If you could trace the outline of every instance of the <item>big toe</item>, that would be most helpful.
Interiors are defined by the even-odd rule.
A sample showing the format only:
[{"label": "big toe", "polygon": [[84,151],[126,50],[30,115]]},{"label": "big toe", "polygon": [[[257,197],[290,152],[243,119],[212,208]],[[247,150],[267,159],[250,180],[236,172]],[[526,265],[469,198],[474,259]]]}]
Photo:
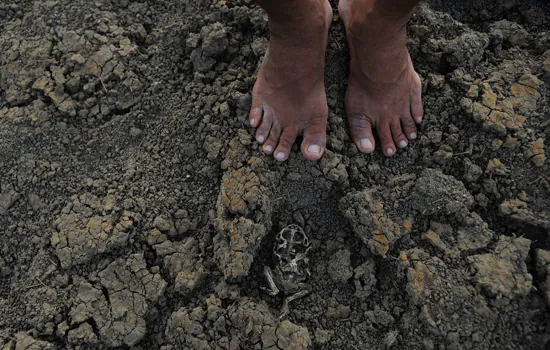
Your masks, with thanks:
[{"label": "big toe", "polygon": [[301,146],[301,150],[305,158],[309,160],[317,160],[321,158],[325,151],[326,147],[326,120],[327,119],[323,118],[309,124],[304,130],[303,134],[304,138]]},{"label": "big toe", "polygon": [[357,147],[360,152],[365,153],[370,153],[374,151],[375,147],[375,142],[372,131],[372,125],[370,121],[366,116],[360,114],[348,113],[348,121],[350,125],[351,135],[353,140]]}]

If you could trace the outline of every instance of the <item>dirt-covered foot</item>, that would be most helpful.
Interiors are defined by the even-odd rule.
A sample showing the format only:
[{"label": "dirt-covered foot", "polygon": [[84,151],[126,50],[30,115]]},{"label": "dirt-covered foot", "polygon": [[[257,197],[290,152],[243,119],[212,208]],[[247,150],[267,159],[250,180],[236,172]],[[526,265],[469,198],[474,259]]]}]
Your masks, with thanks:
[{"label": "dirt-covered foot", "polygon": [[332,14],[331,5],[325,0],[305,0],[292,5],[292,14],[288,16],[274,16],[268,9],[270,36],[269,46],[252,93],[252,104],[249,119],[252,126],[257,127],[256,138],[266,154],[273,154],[276,160],[285,161],[289,156],[292,147],[298,135],[303,134],[302,152],[307,159],[314,160],[320,159],[325,150],[327,117],[328,111],[325,92],[324,77],[325,51]]},{"label": "dirt-covered foot", "polygon": [[395,12],[379,8],[380,1],[372,0],[341,0],[339,4],[340,15],[344,22],[350,48],[350,73],[345,100],[346,110],[353,140],[361,152],[370,153],[376,148],[372,130],[376,128],[381,144],[381,149],[386,156],[394,156],[398,148],[405,148],[417,135],[416,125],[421,122],[423,114],[421,91],[421,81],[414,68],[406,46],[406,26],[411,14],[408,10],[401,14],[396,8]]}]

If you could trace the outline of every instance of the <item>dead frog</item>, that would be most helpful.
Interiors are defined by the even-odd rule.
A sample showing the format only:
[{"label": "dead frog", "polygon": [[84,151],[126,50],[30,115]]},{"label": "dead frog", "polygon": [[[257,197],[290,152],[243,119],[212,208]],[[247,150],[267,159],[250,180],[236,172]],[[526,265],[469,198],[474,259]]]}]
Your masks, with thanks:
[{"label": "dead frog", "polygon": [[279,319],[281,319],[287,316],[289,312],[289,303],[294,300],[305,297],[310,294],[312,290],[310,285],[305,282],[310,273],[307,266],[308,262],[307,254],[310,248],[310,243],[302,228],[296,225],[291,225],[283,229],[277,236],[273,252],[276,267],[272,270],[269,266],[264,266],[264,273],[268,283],[268,287],[263,289],[267,291],[270,295],[275,296],[282,293],[285,298]]}]

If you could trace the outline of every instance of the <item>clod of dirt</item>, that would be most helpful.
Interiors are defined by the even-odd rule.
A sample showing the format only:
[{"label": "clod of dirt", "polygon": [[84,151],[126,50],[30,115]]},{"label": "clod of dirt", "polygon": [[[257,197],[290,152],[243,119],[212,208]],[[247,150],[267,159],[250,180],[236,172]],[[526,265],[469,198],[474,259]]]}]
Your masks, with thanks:
[{"label": "clod of dirt", "polygon": [[171,242],[162,234],[157,230],[153,230],[147,241],[151,244],[159,256],[163,257],[165,266],[169,271],[171,276],[175,281],[174,290],[184,296],[190,296],[193,291],[201,284],[207,275],[207,271],[204,266],[202,261],[199,257],[199,248],[196,239],[192,237],[187,238],[180,242]]},{"label": "clod of dirt", "polygon": [[241,133],[236,138],[232,140],[224,162],[227,170],[223,177],[220,193],[217,203],[217,214],[215,225],[219,232],[214,238],[214,250],[215,260],[227,279],[234,280],[247,276],[263,238],[271,228],[271,220],[272,206],[270,198],[271,194],[270,186],[264,185],[273,179],[261,178],[259,174],[270,177],[270,172],[266,171],[262,173],[258,172],[262,165],[260,161],[256,162],[256,157],[250,157],[250,153],[247,148],[250,139]]},{"label": "clod of dirt", "polygon": [[503,176],[507,176],[509,173],[509,169],[497,158],[489,160],[485,173],[489,175]]},{"label": "clod of dirt", "polygon": [[75,329],[69,330],[67,337],[67,341],[72,345],[80,345],[84,344],[91,345],[97,345],[98,341],[97,337],[93,330],[92,326],[88,323],[83,323]]},{"label": "clod of dirt", "polygon": [[147,331],[146,318],[150,304],[155,303],[159,297],[163,295],[167,284],[159,274],[154,274],[148,271],[142,252],[128,256],[126,260],[120,259],[108,265],[105,269],[98,273],[99,282],[100,286],[96,286],[86,281],[80,281],[76,305],[72,308],[69,314],[71,323],[78,324],[93,319],[97,327],[100,342],[106,346],[115,347],[123,345],[133,346],[143,339]]},{"label": "clod of dirt", "polygon": [[338,283],[344,283],[348,281],[353,275],[353,271],[351,267],[351,254],[349,250],[345,249],[341,249],[332,254],[328,264],[328,273],[333,282]]},{"label": "clod of dirt", "polygon": [[460,211],[468,211],[474,203],[474,199],[465,187],[463,183],[450,176],[444,174],[439,170],[427,168],[423,170],[421,175],[412,191],[411,198],[411,202],[412,208],[424,215],[432,215],[442,213],[452,213]]},{"label": "clod of dirt", "polygon": [[[55,345],[45,341],[38,340],[27,334],[23,332],[20,332],[15,335],[15,350],[52,350],[57,349]],[[13,342],[10,347],[9,342],[3,349],[9,350],[13,349]]]},{"label": "clod of dirt", "polygon": [[501,203],[499,207],[499,213],[502,215],[508,216],[521,222],[526,224],[533,225],[547,229],[550,229],[550,213],[544,212],[533,212],[529,207],[528,203],[519,199],[514,199],[510,200],[507,200]]},{"label": "clod of dirt", "polygon": [[538,287],[542,291],[545,298],[546,303],[550,306],[550,251],[539,249],[538,248],[535,252],[536,261],[535,262],[536,271],[539,282]]},{"label": "clod of dirt", "polygon": [[501,236],[493,253],[477,255],[467,258],[475,272],[474,280],[476,284],[488,297],[497,298],[503,297],[511,299],[517,296],[525,296],[532,290],[532,277],[527,270],[526,261],[529,253],[531,241],[524,238],[514,238]]},{"label": "clod of dirt", "polygon": [[506,20],[502,20],[492,24],[489,29],[491,36],[500,38],[504,41],[506,45],[511,46],[523,46],[528,44],[528,40],[529,34],[523,27],[515,22],[513,22]]},{"label": "clod of dirt", "polygon": [[354,269],[355,296],[363,300],[369,297],[376,289],[377,280],[376,277],[376,266],[374,260],[369,259],[365,262]]},{"label": "clod of dirt", "polygon": [[165,216],[157,216],[154,220],[152,225],[160,231],[167,234],[167,235],[171,237],[176,235],[177,232],[174,224],[173,221]]},{"label": "clod of dirt", "polygon": [[546,158],[544,150],[544,139],[540,138],[530,143],[526,153],[527,157],[538,167],[542,167],[544,165]]},{"label": "clod of dirt", "polygon": [[11,207],[20,198],[20,194],[14,190],[12,189],[6,189],[1,192],[0,193],[0,214],[6,214]]},{"label": "clod of dirt", "polygon": [[440,44],[443,49],[447,63],[453,68],[464,67],[473,67],[482,60],[484,51],[489,43],[489,39],[485,34],[474,32],[466,32],[460,36]]},{"label": "clod of dirt", "polygon": [[205,26],[201,29],[200,36],[202,42],[199,47],[197,36],[191,37],[187,40],[188,45],[194,46],[196,47],[191,53],[190,57],[195,70],[202,73],[208,72],[216,63],[216,57],[220,55],[227,50],[229,42],[228,37],[228,33],[222,24],[218,22]]},{"label": "clod of dirt", "polygon": [[[260,243],[263,238],[267,234],[265,226],[253,223],[252,221],[241,216],[237,221],[234,222],[233,227],[227,234],[223,232],[214,237],[214,252],[216,261],[219,267],[223,272],[225,277],[230,280],[236,280],[242,277],[247,276],[251,267],[255,257],[260,248]],[[228,235],[229,241],[226,240]]]},{"label": "clod of dirt", "polygon": [[392,244],[404,235],[408,234],[412,228],[413,222],[412,218],[402,218],[398,217],[392,218],[384,208],[384,203],[378,199],[378,190],[367,190],[360,192],[351,193],[342,198],[340,202],[340,209],[352,226],[354,231],[369,248],[374,255],[385,256],[391,248]]},{"label": "clod of dirt", "polygon": [[328,180],[343,184],[347,182],[349,176],[347,172],[346,167],[342,162],[342,157],[332,152],[327,150],[324,155],[320,160],[319,165],[321,170]]},{"label": "clod of dirt", "polygon": [[63,209],[62,213],[55,222],[56,231],[52,232],[50,243],[54,248],[63,268],[68,268],[74,265],[84,263],[101,253],[105,253],[117,248],[125,246],[133,230],[134,221],[138,215],[127,211],[115,212],[103,215],[104,205],[96,196],[86,193],[79,197],[77,196]]},{"label": "clod of dirt", "polygon": [[[422,250],[416,248],[401,253],[399,260],[400,270],[404,271],[406,278],[406,289],[411,304],[416,306],[420,312],[418,316],[419,325],[411,325],[411,329],[424,329],[436,337],[442,337],[441,341],[451,348],[458,349],[459,339],[473,337],[477,331],[483,336],[491,333],[491,329],[497,324],[498,318],[488,306],[485,298],[479,296],[475,288],[468,283],[470,277],[467,270],[463,268],[451,267],[438,258],[431,256]],[[448,337],[450,333],[454,333],[452,337]],[[404,315],[404,319],[410,316]]]},{"label": "clod of dirt", "polygon": [[[482,127],[486,130],[491,131],[501,136],[505,136],[510,131],[516,131],[523,127],[526,121],[526,117],[530,117],[537,110],[537,102],[541,95],[538,90],[542,82],[528,70],[523,70],[515,66],[513,62],[506,61],[499,66],[497,71],[492,72],[488,78],[477,85],[471,85],[466,95],[461,102],[462,109],[475,120],[482,123]],[[474,95],[473,91],[481,91]]]},{"label": "clod of dirt", "polygon": [[246,298],[240,299],[238,303],[233,305],[226,309],[221,309],[221,302],[211,299],[206,313],[200,306],[193,309],[187,308],[182,308],[172,314],[168,321],[165,334],[169,343],[176,345],[181,344],[188,344],[191,348],[212,349],[214,344],[220,348],[243,349],[255,348],[258,344],[263,349],[306,349],[311,346],[311,340],[307,329],[293,324],[289,321],[280,321],[272,315],[264,303],[256,303]]}]

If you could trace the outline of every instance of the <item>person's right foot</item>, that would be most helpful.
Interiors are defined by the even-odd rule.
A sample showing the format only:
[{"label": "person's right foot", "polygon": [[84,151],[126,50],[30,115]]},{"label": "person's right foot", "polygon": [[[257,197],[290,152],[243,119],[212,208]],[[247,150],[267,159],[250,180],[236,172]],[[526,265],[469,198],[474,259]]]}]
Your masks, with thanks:
[{"label": "person's right foot", "polygon": [[[314,160],[320,159],[325,150],[326,140],[326,129],[328,110],[325,93],[324,78],[325,51],[330,23],[332,19],[332,9],[327,0],[302,0],[285,7],[284,12],[288,7],[288,13],[281,15],[282,5],[270,12],[268,8],[270,35],[270,40],[267,52],[259,72],[252,94],[252,103],[249,119],[251,126],[257,127],[256,138],[265,154],[273,154],[276,160],[281,161],[288,159],[292,147],[298,135],[303,134],[302,152],[307,159]],[[273,11],[279,11],[278,16],[272,15]]]},{"label": "person's right foot", "polygon": [[345,100],[346,112],[351,130],[351,135],[359,151],[366,153],[374,152],[375,142],[372,130],[376,129],[383,153],[388,157],[396,154],[397,147],[404,148],[417,137],[416,125],[421,122],[423,114],[421,91],[421,81],[414,68],[406,46],[406,25],[410,16],[407,4],[412,12],[411,0],[400,2],[392,8],[391,1],[377,0],[340,0],[339,11],[345,25],[350,49],[350,73]]}]

